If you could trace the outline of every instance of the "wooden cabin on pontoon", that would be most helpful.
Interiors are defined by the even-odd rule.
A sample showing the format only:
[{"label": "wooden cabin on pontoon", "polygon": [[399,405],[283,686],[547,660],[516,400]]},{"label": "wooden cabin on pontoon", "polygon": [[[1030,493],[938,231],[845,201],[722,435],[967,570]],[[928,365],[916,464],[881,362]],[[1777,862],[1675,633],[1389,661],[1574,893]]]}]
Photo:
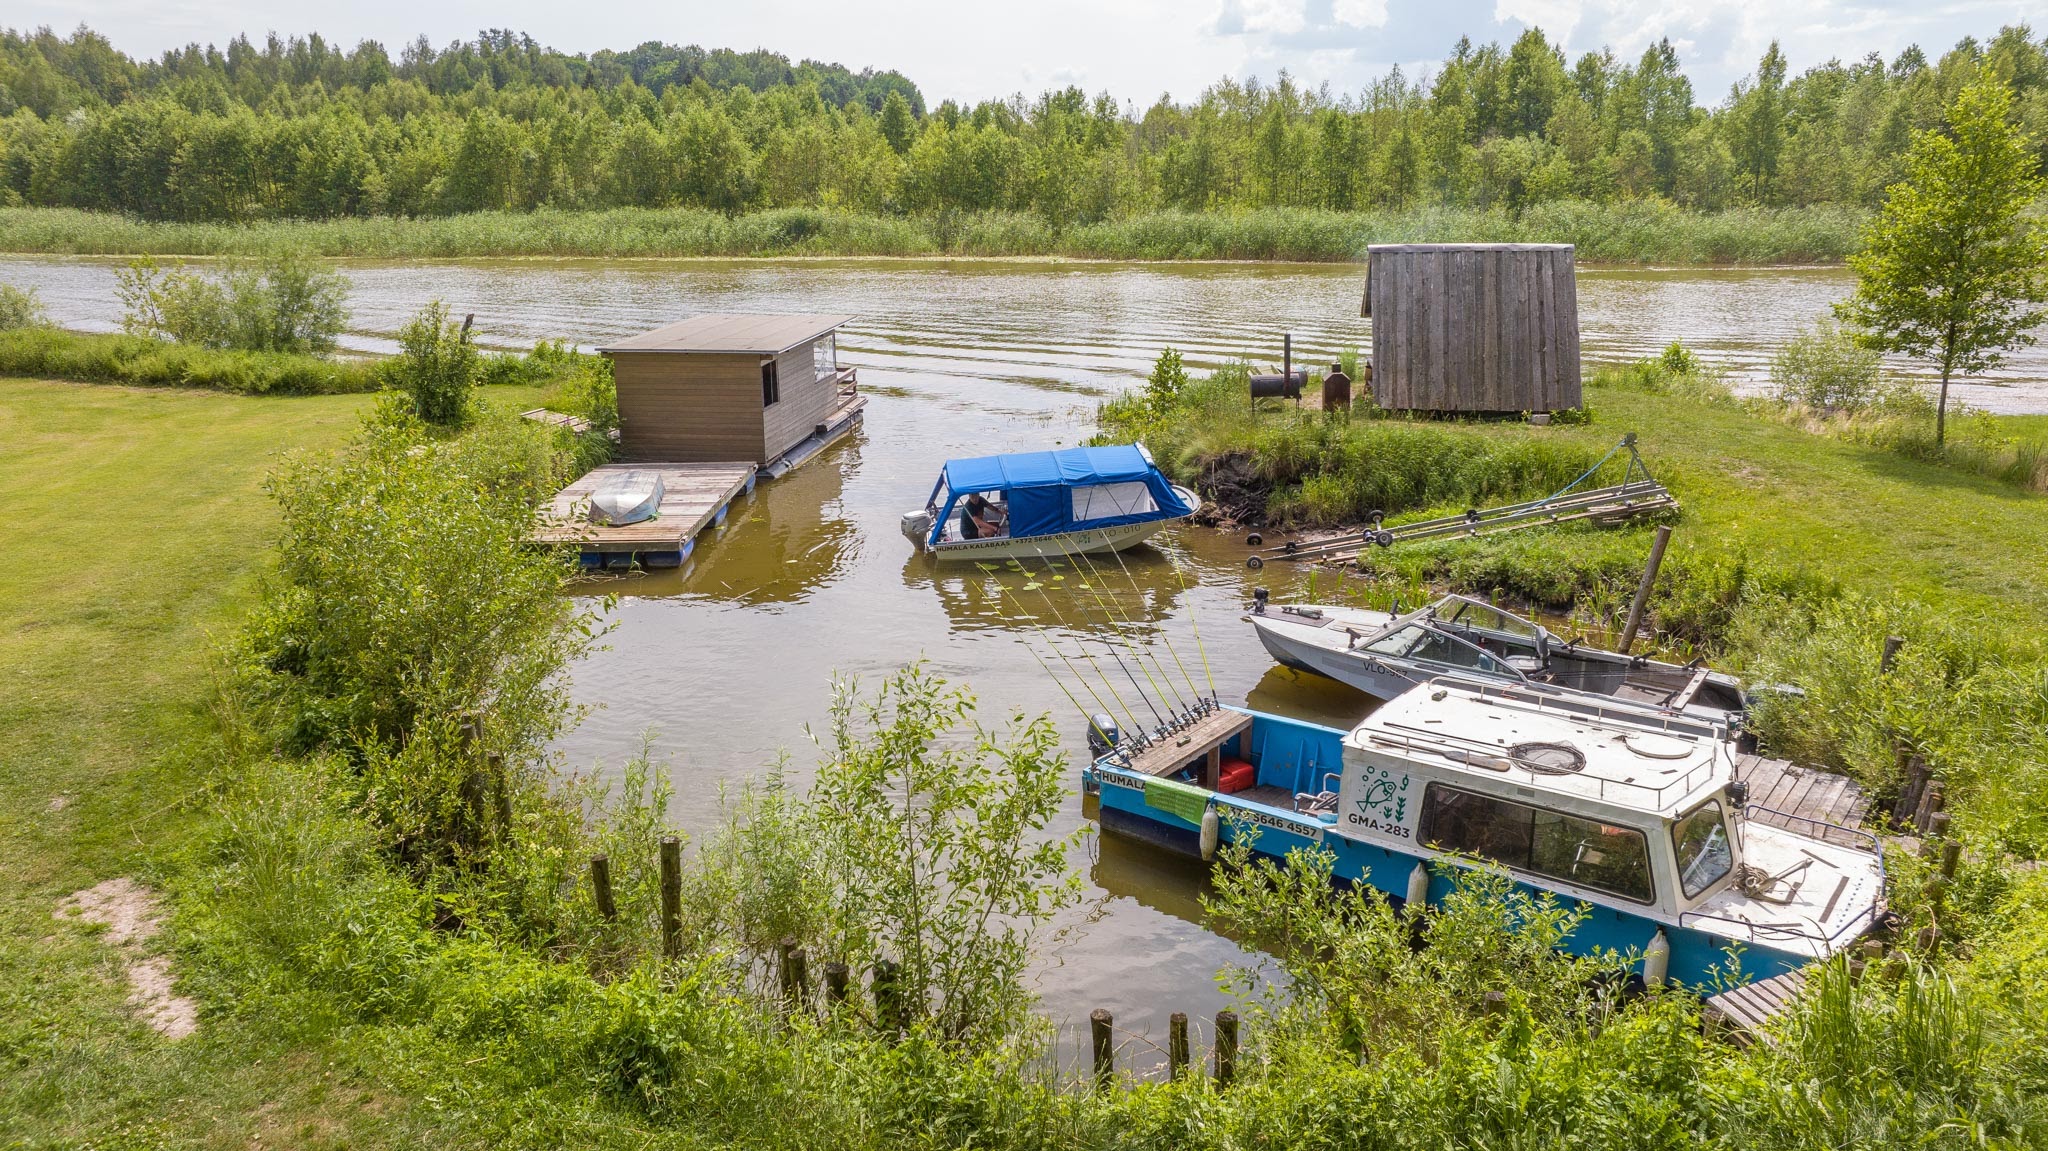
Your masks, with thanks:
[{"label": "wooden cabin on pontoon", "polygon": [[838,365],[836,331],[853,318],[845,315],[705,313],[596,349],[612,361],[620,416],[620,453],[626,460],[684,462],[751,461],[772,479],[807,459],[858,424],[866,399],[858,394],[854,369]]}]

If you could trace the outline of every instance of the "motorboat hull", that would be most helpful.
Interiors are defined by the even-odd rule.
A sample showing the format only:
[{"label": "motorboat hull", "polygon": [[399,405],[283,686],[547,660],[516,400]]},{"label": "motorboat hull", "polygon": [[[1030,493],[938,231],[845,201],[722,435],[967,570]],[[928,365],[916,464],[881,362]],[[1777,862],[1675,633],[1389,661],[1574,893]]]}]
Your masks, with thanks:
[{"label": "motorboat hull", "polygon": [[[1351,642],[1390,624],[1397,617],[1381,612],[1313,607],[1307,610],[1330,614],[1306,617],[1287,607],[1275,606],[1247,616],[1264,648],[1279,664],[1339,681],[1381,701],[1387,700],[1446,671],[1444,667],[1354,649]],[[1533,681],[1560,690],[1616,699],[1620,702],[1653,709],[1658,705],[1644,692],[1632,692],[1632,680],[1653,671],[1668,677],[1684,677],[1688,670],[1591,649],[1576,649],[1571,656],[1554,656],[1555,672]],[[1731,677],[1709,673],[1710,694],[1677,710],[1681,713],[1706,722],[1739,725],[1744,714],[1739,687]]]},{"label": "motorboat hull", "polygon": [[[989,561],[1015,559],[1054,559],[1070,555],[1114,553],[1138,545],[1164,529],[1184,521],[1185,517],[1163,517],[1154,520],[1086,529],[1053,535],[1020,537],[1002,536],[984,539],[943,541],[935,544],[924,541],[932,522],[927,514],[913,512],[902,518],[905,535],[922,544],[926,554],[941,560]],[[1176,485],[1175,489],[1191,506],[1198,506],[1199,500],[1193,493]]]}]

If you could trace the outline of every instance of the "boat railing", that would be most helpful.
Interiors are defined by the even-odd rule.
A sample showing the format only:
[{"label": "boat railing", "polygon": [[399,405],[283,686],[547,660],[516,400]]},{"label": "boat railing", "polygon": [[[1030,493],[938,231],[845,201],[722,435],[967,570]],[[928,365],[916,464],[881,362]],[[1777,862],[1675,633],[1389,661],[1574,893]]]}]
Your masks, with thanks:
[{"label": "boat railing", "polygon": [[1426,685],[1454,687],[1473,693],[1485,702],[1535,709],[1540,712],[1560,713],[1596,721],[1702,739],[1725,741],[1731,737],[1731,725],[1725,720],[1708,718],[1653,704],[1616,699],[1530,681],[1505,685],[1493,677],[1461,673],[1444,673],[1429,678]]},{"label": "boat railing", "polygon": [[[1745,820],[1753,819],[1754,814],[1767,814],[1789,822],[1811,828],[1810,837],[1835,846],[1866,846],[1877,858],[1881,868],[1883,855],[1880,839],[1876,834],[1858,827],[1853,827],[1814,817],[1794,813],[1756,803],[1745,804],[1742,810]],[[1849,837],[1855,844],[1841,844],[1830,838],[1831,834]],[[1785,828],[1797,832],[1798,828]]]}]

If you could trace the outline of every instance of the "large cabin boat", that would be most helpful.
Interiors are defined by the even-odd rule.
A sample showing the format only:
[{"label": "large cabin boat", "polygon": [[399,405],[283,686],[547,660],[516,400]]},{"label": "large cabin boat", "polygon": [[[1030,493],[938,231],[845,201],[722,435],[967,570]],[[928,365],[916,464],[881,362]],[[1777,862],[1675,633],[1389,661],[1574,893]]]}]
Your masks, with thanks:
[{"label": "large cabin boat", "polygon": [[1144,541],[1163,527],[1192,515],[1200,500],[1193,492],[1168,482],[1143,445],[1130,444],[947,460],[924,508],[902,515],[902,532],[926,554],[937,558],[979,560],[1049,557],[1119,551]]},{"label": "large cabin boat", "polygon": [[1084,771],[1084,787],[1098,793],[1102,829],[1207,858],[1218,844],[1251,834],[1253,850],[1276,857],[1305,846],[1332,851],[1337,877],[1374,886],[1396,900],[1439,900],[1451,886],[1436,862],[1497,864],[1523,886],[1591,909],[1566,946],[1575,952],[1636,950],[1683,983],[1702,984],[1729,968],[1728,949],[1740,948],[1740,970],[1751,979],[1773,976],[1835,954],[1873,925],[1883,911],[1884,872],[1875,837],[1854,829],[1815,824],[1804,835],[1762,822],[1739,780],[1726,727],[1588,697],[1564,698],[1479,679],[1442,677],[1411,687],[1348,732],[1267,714],[1213,706],[1160,735],[1114,743]]}]

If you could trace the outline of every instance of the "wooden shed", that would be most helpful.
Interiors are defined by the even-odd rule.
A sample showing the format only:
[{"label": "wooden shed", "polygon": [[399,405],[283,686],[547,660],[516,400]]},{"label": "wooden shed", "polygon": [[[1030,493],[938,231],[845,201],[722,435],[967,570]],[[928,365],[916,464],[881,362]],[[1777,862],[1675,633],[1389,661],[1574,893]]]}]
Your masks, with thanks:
[{"label": "wooden shed", "polygon": [[787,314],[702,314],[596,349],[612,361],[620,416],[620,452],[628,460],[676,462],[751,462],[773,477],[857,424],[865,398],[858,395],[854,371],[837,363],[836,330],[852,318],[844,315]]},{"label": "wooden shed", "polygon": [[1370,246],[1362,315],[1372,318],[1372,384],[1375,401],[1385,409],[1481,413],[1545,412],[1581,407],[1580,351],[1573,246],[1561,244],[1417,244]]}]

